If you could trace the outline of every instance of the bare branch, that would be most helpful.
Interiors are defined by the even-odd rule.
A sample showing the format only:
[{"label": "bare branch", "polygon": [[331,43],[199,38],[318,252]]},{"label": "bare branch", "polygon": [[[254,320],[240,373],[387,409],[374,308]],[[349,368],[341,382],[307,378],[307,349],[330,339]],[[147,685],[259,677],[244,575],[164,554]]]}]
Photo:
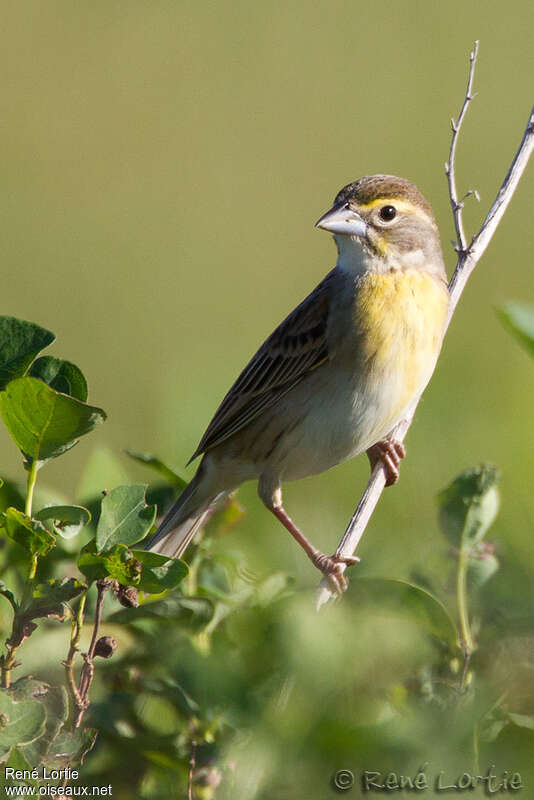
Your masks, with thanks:
[{"label": "bare branch", "polygon": [[470,56],[470,65],[466,92],[462,107],[457,121],[451,119],[452,132],[449,159],[445,166],[449,189],[450,200],[457,238],[455,248],[460,254],[467,249],[466,239],[463,224],[463,207],[465,199],[474,191],[468,192],[462,199],[458,201],[455,170],[457,140],[469,106],[475,96],[472,90],[479,45],[478,39]]},{"label": "bare branch", "polygon": [[78,728],[89,705],[89,692],[94,676],[94,659],[102,617],[103,607],[105,595],[113,583],[113,581],[104,579],[97,581],[97,598],[92,636],[89,648],[87,654],[84,654],[84,664],[82,668],[78,690],[75,696],[77,700],[77,711],[74,720],[74,728]]},{"label": "bare branch", "polygon": [[[451,155],[447,171],[451,201],[458,237],[458,262],[449,284],[450,302],[446,330],[448,326],[468,279],[485,251],[494,234],[515,191],[534,148],[534,107],[532,110],[521,143],[498,193],[479,231],[466,248],[461,219],[461,208],[457,210],[456,189],[454,175],[454,157],[458,131],[463,120],[467,106],[472,96],[471,91],[474,67],[478,48],[478,41],[472,54],[466,98],[457,123],[453,124]],[[375,466],[364,493],[341,541],[335,554],[342,556],[348,556],[354,553],[369,521],[385,486],[386,475],[380,463]],[[394,438],[402,442],[409,428],[420,398],[418,398],[406,416],[393,431]],[[318,591],[317,605],[318,609],[333,596],[323,580]]]}]

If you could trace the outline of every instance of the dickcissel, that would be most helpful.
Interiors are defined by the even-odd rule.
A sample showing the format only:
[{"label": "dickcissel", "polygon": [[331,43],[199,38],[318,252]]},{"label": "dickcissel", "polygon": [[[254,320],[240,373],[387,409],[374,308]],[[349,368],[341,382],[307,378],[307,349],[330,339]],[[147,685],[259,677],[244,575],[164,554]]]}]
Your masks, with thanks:
[{"label": "dickcissel", "polygon": [[282,503],[282,482],[317,474],[366,451],[373,467],[379,458],[385,466],[388,485],[396,481],[404,447],[388,436],[427,384],[433,372],[442,343],[449,299],[439,233],[431,207],[413,183],[391,175],[372,175],[348,184],[336,196],[333,207],[319,219],[315,226],[333,234],[338,253],[336,266],[269,336],[234,383],[220,405],[192,457],[203,456],[195,476],[166,515],[147,547],[154,552],[180,557],[216,502],[249,479],[258,479],[259,497],[303,548],[315,566],[327,577],[334,591],[345,588],[344,566],[355,562],[355,557],[327,556],[312,545],[287,514]]}]

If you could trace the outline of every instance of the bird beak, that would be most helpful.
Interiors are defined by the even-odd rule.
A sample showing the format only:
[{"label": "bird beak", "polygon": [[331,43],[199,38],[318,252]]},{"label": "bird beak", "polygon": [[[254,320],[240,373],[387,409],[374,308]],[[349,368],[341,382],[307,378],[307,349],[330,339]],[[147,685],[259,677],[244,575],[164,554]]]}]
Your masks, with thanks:
[{"label": "bird beak", "polygon": [[334,234],[342,234],[362,237],[366,237],[367,228],[366,224],[360,215],[350,209],[346,203],[342,203],[334,206],[316,222],[315,227],[323,229]]}]

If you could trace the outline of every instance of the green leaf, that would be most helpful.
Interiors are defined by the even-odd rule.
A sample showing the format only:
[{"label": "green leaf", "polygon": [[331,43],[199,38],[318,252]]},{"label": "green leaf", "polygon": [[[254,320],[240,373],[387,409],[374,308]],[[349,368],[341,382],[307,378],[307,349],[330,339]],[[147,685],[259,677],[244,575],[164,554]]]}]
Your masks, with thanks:
[{"label": "green leaf", "polygon": [[360,607],[364,603],[369,603],[388,608],[393,612],[407,613],[426,629],[428,633],[439,640],[447,643],[451,649],[456,649],[458,638],[455,624],[444,605],[437,597],[426,590],[414,584],[401,580],[381,578],[369,578],[361,577],[351,585],[348,592],[348,597]]},{"label": "green leaf", "polygon": [[94,746],[98,733],[97,729],[87,728],[82,728],[72,732],[62,732],[55,738],[50,747],[46,760],[46,765],[52,768],[67,766],[71,767],[83,764],[85,756]]},{"label": "green leaf", "polygon": [[103,498],[101,506],[101,513],[96,532],[96,545],[98,553],[109,549],[118,544],[132,545],[144,538],[154,523],[156,515],[156,506],[147,506],[145,500],[146,484],[133,484],[114,488]]},{"label": "green leaf", "polygon": [[0,390],[4,389],[10,381],[23,375],[38,353],[55,340],[55,335],[49,331],[35,324],[12,317],[0,316]]},{"label": "green leaf", "polygon": [[22,512],[14,508],[8,508],[5,515],[5,528],[8,536],[20,545],[32,555],[44,556],[55,546],[55,537],[47,531],[41,523],[33,520],[28,517]]},{"label": "green leaf", "polygon": [[49,356],[42,356],[33,363],[28,373],[29,376],[37,378],[43,381],[58,392],[66,394],[83,402],[87,401],[88,389],[86,380],[80,369],[71,362],[61,359]]},{"label": "green leaf", "polygon": [[483,464],[477,467],[465,470],[445,489],[440,492],[438,496],[440,527],[455,547],[471,549],[474,545],[482,540],[497,515],[500,500],[498,490],[499,472],[494,466]]},{"label": "green leaf", "polygon": [[167,620],[182,627],[197,631],[203,629],[212,619],[214,611],[214,604],[209,598],[181,596],[175,593],[155,602],[148,602],[137,608],[123,609],[111,615],[108,619],[109,623],[128,624],[144,619]]},{"label": "green leaf", "polygon": [[188,574],[188,567],[183,561],[143,550],[132,550],[133,557],[141,564],[141,573],[139,582],[135,584],[136,588],[148,593],[159,593],[166,590],[175,588]]},{"label": "green leaf", "polygon": [[159,593],[167,589],[171,589],[177,586],[187,574],[188,569],[184,562],[164,556],[142,550],[131,550],[125,545],[120,544],[102,553],[96,552],[95,542],[93,541],[83,548],[78,564],[78,568],[91,582],[109,577],[124,585],[130,585],[148,593]]},{"label": "green leaf", "polygon": [[508,719],[515,725],[519,727],[534,730],[534,715],[527,715],[509,712],[506,712]]},{"label": "green leaf", "polygon": [[32,780],[31,777],[22,780],[18,779],[5,778],[7,768],[15,770],[30,771],[32,767],[31,763],[26,759],[21,750],[17,748],[12,748],[7,761],[2,767],[2,774],[0,776],[0,781],[4,780],[0,784],[5,790],[5,786],[30,786],[34,787],[37,794],[38,788],[37,780]]},{"label": "green leaf", "polygon": [[197,715],[201,710],[199,705],[177,681],[170,677],[158,678],[151,678],[147,676],[143,682],[143,686],[146,691],[159,696],[168,698],[178,709],[181,713],[187,716]]},{"label": "green leaf", "polygon": [[45,526],[58,535],[65,539],[69,539],[77,535],[91,519],[91,514],[87,509],[81,506],[49,506],[42,509],[35,514],[35,518],[41,522],[45,522]]},{"label": "green leaf", "polygon": [[10,748],[30,743],[44,732],[45,726],[46,712],[43,706],[35,700],[16,702],[7,690],[0,690],[0,759],[9,752]]},{"label": "green leaf", "polygon": [[104,421],[106,416],[102,409],[85,404],[67,395],[56,392],[40,380],[29,377],[13,380],[0,395],[0,412],[11,436],[26,457],[28,461],[44,461],[58,456],[75,445],[81,436],[91,431],[98,424]]},{"label": "green leaf", "polygon": [[26,487],[11,480],[5,480],[0,488],[0,511],[4,511],[11,506],[23,510],[25,505]]},{"label": "green leaf", "polygon": [[90,582],[106,578],[112,578],[124,585],[138,585],[141,571],[141,566],[133,556],[132,552],[126,545],[120,544],[102,553],[97,553],[95,541],[91,540],[82,550],[77,566]]},{"label": "green leaf", "polygon": [[507,329],[512,332],[528,351],[534,357],[534,307],[517,302],[509,302],[496,311],[502,322]]},{"label": "green leaf", "polygon": [[15,682],[11,688],[12,697],[17,701],[35,699],[44,706],[46,715],[45,729],[42,735],[26,745],[20,747],[21,753],[32,767],[39,766],[49,749],[51,743],[59,733],[68,716],[68,698],[66,689],[62,686],[54,687],[43,681],[28,677],[24,677]]},{"label": "green leaf", "polygon": [[0,581],[0,595],[4,596],[8,600],[12,607],[14,611],[17,611],[18,605],[12,592],[7,588],[6,584],[2,581]]},{"label": "green leaf", "polygon": [[51,616],[64,618],[65,614],[64,604],[81,594],[87,588],[85,584],[74,578],[52,579],[35,586],[31,598],[20,610],[26,619],[32,619]]},{"label": "green leaf", "polygon": [[134,460],[153,469],[162,475],[169,483],[177,488],[182,492],[189,483],[160,459],[152,454],[128,449],[124,452]]},{"label": "green leaf", "polygon": [[97,554],[94,539],[82,548],[77,564],[78,568],[87,579],[91,583],[104,578],[108,577],[108,573],[106,563],[106,556],[102,554]]},{"label": "green leaf", "polygon": [[470,589],[480,589],[498,570],[500,565],[498,559],[493,553],[483,549],[479,549],[481,545],[477,545],[470,553],[468,559],[468,569],[467,576],[468,584]]}]

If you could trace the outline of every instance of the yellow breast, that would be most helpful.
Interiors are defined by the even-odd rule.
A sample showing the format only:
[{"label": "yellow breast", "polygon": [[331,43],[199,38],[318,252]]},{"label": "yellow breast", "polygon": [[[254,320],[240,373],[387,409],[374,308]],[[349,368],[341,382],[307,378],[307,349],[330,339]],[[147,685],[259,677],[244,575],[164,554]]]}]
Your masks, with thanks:
[{"label": "yellow breast", "polygon": [[355,308],[356,319],[365,370],[370,381],[387,381],[391,395],[391,419],[396,418],[424,388],[432,373],[441,346],[448,307],[449,295],[445,285],[424,271],[414,270],[394,270],[384,274],[369,273],[362,279],[357,296]]}]

